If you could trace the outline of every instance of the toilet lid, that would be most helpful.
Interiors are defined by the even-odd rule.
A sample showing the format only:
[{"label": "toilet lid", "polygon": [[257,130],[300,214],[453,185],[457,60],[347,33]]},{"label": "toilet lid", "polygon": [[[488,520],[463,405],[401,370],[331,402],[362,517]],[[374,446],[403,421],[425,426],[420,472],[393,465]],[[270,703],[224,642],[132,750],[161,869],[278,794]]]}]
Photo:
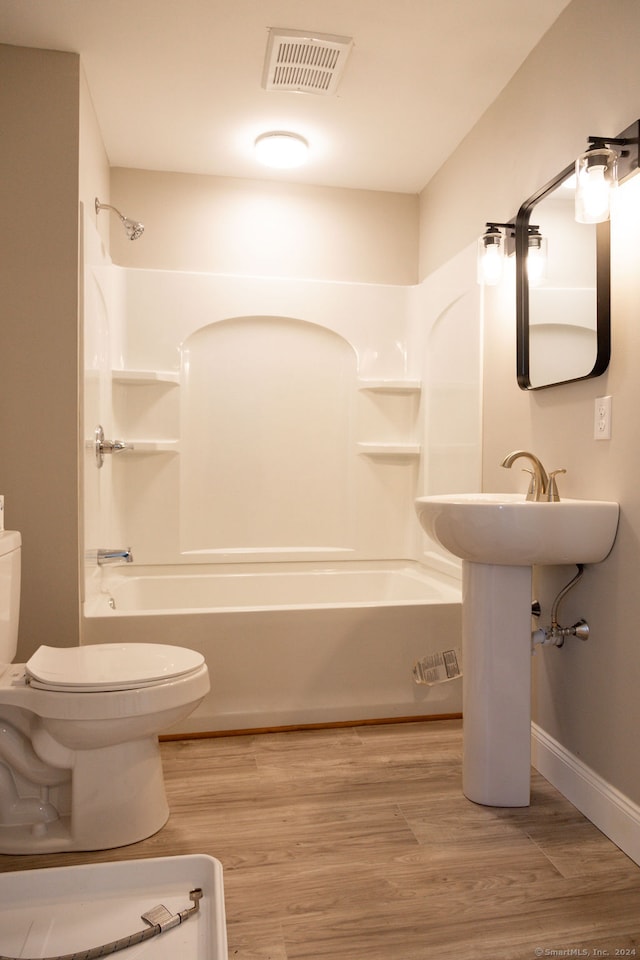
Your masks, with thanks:
[{"label": "toilet lid", "polygon": [[80,692],[126,690],[180,677],[198,670],[205,663],[203,655],[189,649],[169,645],[132,643],[118,644],[114,643],[65,648],[39,647],[25,666],[32,686],[43,689]]}]

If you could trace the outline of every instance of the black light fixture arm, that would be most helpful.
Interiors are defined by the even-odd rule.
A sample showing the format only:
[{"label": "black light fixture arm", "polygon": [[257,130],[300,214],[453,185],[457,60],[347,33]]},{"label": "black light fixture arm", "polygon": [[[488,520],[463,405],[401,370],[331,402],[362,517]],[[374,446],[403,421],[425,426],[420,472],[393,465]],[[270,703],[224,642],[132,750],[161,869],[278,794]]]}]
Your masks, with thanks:
[{"label": "black light fixture arm", "polygon": [[491,221],[486,223],[486,228],[495,228],[510,229],[515,230],[515,222],[505,223]]},{"label": "black light fixture arm", "polygon": [[515,253],[515,217],[513,221],[506,223],[494,221],[486,221],[484,238],[493,234],[497,235],[500,230],[505,230],[505,246],[504,244],[505,254],[508,256]]}]

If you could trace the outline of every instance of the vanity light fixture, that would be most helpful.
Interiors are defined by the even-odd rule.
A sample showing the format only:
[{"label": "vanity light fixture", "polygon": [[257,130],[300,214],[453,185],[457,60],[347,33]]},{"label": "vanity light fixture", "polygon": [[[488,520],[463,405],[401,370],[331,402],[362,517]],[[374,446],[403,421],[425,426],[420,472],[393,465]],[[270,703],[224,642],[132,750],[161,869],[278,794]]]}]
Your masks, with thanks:
[{"label": "vanity light fixture", "polygon": [[478,241],[477,279],[480,285],[491,286],[498,284],[502,275],[505,252],[508,256],[515,251],[515,223],[507,223],[487,222],[485,232]]},{"label": "vanity light fixture", "polygon": [[636,121],[617,137],[609,138],[590,136],[588,149],[576,159],[575,218],[577,222],[589,224],[603,222],[609,219],[612,195],[617,185],[638,170],[640,129],[640,121]]},{"label": "vanity light fixture", "polygon": [[529,286],[537,286],[545,279],[547,266],[547,239],[541,234],[538,226],[529,224],[528,231],[527,271]]},{"label": "vanity light fixture", "polygon": [[612,191],[616,188],[618,182],[617,165],[618,153],[603,143],[592,142],[587,150],[576,159],[575,220],[580,223],[591,224],[609,220]]},{"label": "vanity light fixture", "polygon": [[272,131],[260,135],[255,141],[254,145],[258,161],[263,164],[274,168],[289,169],[302,165],[307,160],[309,147],[308,141],[298,134],[282,131]]}]

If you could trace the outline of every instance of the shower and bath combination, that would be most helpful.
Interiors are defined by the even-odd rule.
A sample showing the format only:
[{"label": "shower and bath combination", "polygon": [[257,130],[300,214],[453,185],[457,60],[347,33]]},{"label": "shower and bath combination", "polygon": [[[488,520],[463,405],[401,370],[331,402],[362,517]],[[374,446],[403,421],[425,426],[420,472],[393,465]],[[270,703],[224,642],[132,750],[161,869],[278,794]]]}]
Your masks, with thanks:
[{"label": "shower and bath combination", "polygon": [[95,205],[96,215],[101,210],[111,210],[115,212],[120,219],[130,240],[135,240],[142,236],[144,232],[144,225],[138,221],[134,221],[122,215],[114,206],[100,202],[96,196],[95,201]]}]

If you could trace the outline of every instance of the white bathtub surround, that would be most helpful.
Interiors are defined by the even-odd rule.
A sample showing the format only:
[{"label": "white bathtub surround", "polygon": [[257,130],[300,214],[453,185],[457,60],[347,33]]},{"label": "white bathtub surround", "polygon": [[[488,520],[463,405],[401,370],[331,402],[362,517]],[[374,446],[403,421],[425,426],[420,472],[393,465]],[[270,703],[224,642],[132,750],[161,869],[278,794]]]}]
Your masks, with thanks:
[{"label": "white bathtub surround", "polygon": [[423,550],[434,552],[415,521],[412,500],[419,493],[475,488],[479,477],[480,345],[479,304],[476,285],[467,288],[466,252],[419,287],[226,276],[87,265],[84,435],[90,440],[99,421],[107,436],[133,442],[135,451],[111,455],[97,472],[88,445],[84,465],[86,549],[126,541],[138,563],[231,561],[422,558]]},{"label": "white bathtub surround", "polygon": [[[95,412],[108,436],[130,441],[136,449],[109,457],[96,478],[89,450],[85,458],[85,492],[94,504],[105,499],[91,490],[99,485],[110,490],[109,542],[130,542],[137,563],[378,558],[417,556],[421,539],[410,508],[420,475],[420,352],[411,349],[408,316],[409,288],[231,277],[113,268],[125,297],[103,296],[122,315],[114,321],[108,353],[113,370],[95,372],[98,381],[109,380],[101,394],[104,413]],[[102,287],[106,280],[101,273],[89,281]]]},{"label": "white bathtub surround", "polygon": [[212,691],[180,728],[180,732],[200,732],[459,713],[461,706],[461,681],[430,687],[416,684],[412,675],[415,661],[446,646],[450,637],[460,637],[460,581],[411,561],[399,562],[285,563],[122,567],[102,568],[102,594],[85,605],[85,642],[105,642],[116,636],[122,641],[153,642],[161,635],[166,643],[182,642],[205,655],[212,679]]},{"label": "white bathtub surround", "polygon": [[[460,642],[459,569],[423,536],[413,510],[414,497],[449,482],[469,489],[479,472],[480,332],[477,289],[460,278],[476,276],[457,261],[421,287],[231,276],[108,267],[87,270],[85,324],[97,326],[87,337],[85,435],[91,436],[97,419],[108,436],[133,443],[135,450],[111,455],[97,472],[89,444],[84,463],[86,558],[99,546],[130,546],[141,579],[113,589],[114,610],[105,605],[105,580],[87,560],[81,643],[123,640],[185,644],[202,651],[214,677],[212,692],[181,733],[460,712],[460,683],[447,684],[448,689],[417,687],[411,674],[415,660]],[[180,600],[176,591],[197,590],[209,576],[224,597]],[[422,585],[424,570],[405,571],[425,559],[438,589],[435,597]],[[321,564],[337,564],[342,573],[316,575]],[[320,582],[340,589],[323,599],[316,592]],[[439,588],[454,577],[456,600]],[[170,585],[163,578],[170,567],[182,576]],[[147,596],[156,589],[164,594],[160,607]]]}]

